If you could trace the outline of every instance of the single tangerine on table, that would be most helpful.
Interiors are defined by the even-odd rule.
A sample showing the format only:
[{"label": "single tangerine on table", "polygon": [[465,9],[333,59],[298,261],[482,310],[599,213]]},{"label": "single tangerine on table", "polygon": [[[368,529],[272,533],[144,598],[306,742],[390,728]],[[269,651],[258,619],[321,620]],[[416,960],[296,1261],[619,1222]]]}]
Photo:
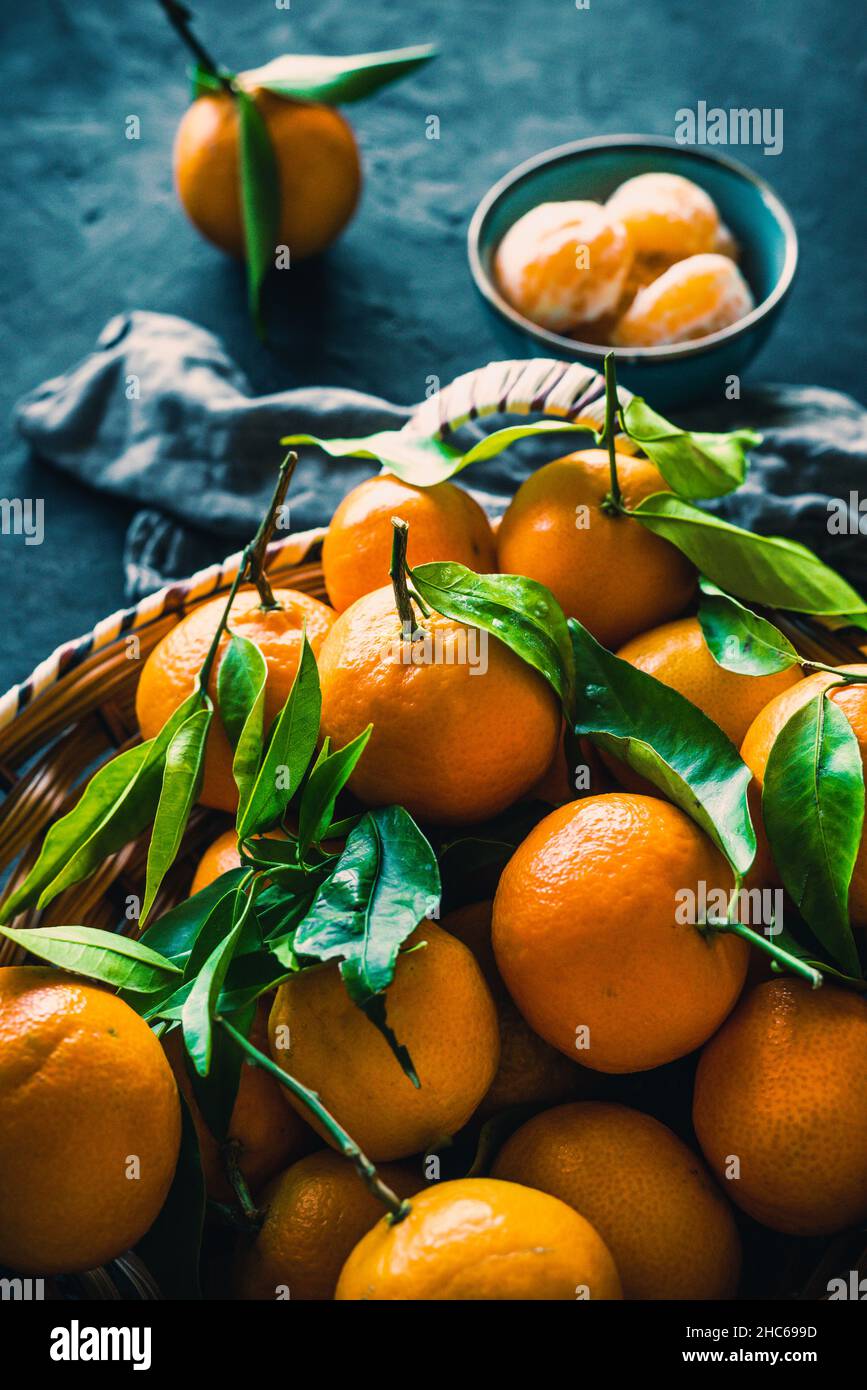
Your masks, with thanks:
[{"label": "single tangerine on table", "polygon": [[116,993],[42,965],[0,968],[0,1264],[22,1272],[43,1275],[91,1269],[115,1258],[140,1240],[158,1216],[171,1185],[180,1147],[181,1123],[177,1087],[161,1046],[149,1027]]},{"label": "single tangerine on table", "polygon": [[[329,106],[279,97],[259,88],[252,95],[270,137],[279,175],[280,212],[276,243],[287,246],[292,258],[304,259],[325,249],[347,224],[357,204],[361,183],[359,156],[352,128],[340,113]],[[239,176],[239,138],[237,105],[230,94],[221,92],[197,97],[180,122],[175,141],[174,167],[178,196],[192,222],[207,239],[231,255],[243,258],[245,245]]]},{"label": "single tangerine on table", "polygon": [[[373,730],[362,757],[347,786],[367,806],[399,804],[418,819],[436,824],[463,824],[484,820],[502,811],[527,792],[551,763],[562,723],[556,699],[546,680],[495,637],[436,613],[418,619],[419,639],[411,641],[404,633],[391,586],[364,595],[337,618],[317,657],[322,691],[322,734],[343,747],[372,723]],[[478,661],[469,659],[478,638]]]},{"label": "single tangerine on table", "polygon": [[827,982],[815,992],[802,980],[787,977],[762,984],[749,991],[702,1053],[696,1076],[693,1116],[696,1133],[709,1165],[735,1203],[756,1220],[774,1230],[797,1235],[829,1234],[867,1220],[867,1002],[862,996]]},{"label": "single tangerine on table", "polygon": [[[576,617],[600,643],[611,648],[682,611],[695,591],[695,568],[672,544],[654,535],[632,517],[609,515],[604,506],[610,490],[609,460],[606,450],[592,449],[574,453],[538,468],[521,484],[503,518],[497,537],[500,572],[526,575],[549,588],[568,617]],[[617,453],[616,463],[624,504],[630,508],[654,493],[671,491],[650,460]]]},{"label": "single tangerine on table", "polygon": [[388,577],[393,535],[392,518],[396,515],[409,524],[407,555],[409,565],[414,566],[431,561],[455,561],[477,572],[492,572],[496,567],[496,547],[491,525],[483,509],[465,490],[449,482],[423,487],[408,484],[388,473],[365,480],[346,495],[335,511],[323,541],[322,560],[324,579],[331,604],[340,613],[359,597],[381,587]]},{"label": "single tangerine on table", "polygon": [[[754,775],[756,790],[761,791],[771,750],[776,739],[789,719],[800,709],[834,684],[836,677],[834,673],[818,672],[803,679],[771,700],[756,717],[747,732],[741,747],[741,756]],[[864,676],[864,684],[855,682],[837,687],[828,696],[843,713],[851,726],[859,745],[862,762],[867,769],[867,665],[855,663],[838,669]],[[857,927],[867,927],[867,831],[864,832],[853,871],[849,893],[849,910],[852,923]],[[760,851],[765,848],[759,799],[756,794],[751,804],[760,842]]]},{"label": "single tangerine on table", "polygon": [[[316,1146],[318,1138],[300,1116],[284,1102],[281,1084],[260,1067],[242,1062],[237,1095],[225,1138],[234,1145],[237,1167],[253,1195],[284,1167]],[[210,1198],[230,1203],[235,1196],[219,1141],[210,1130],[196,1101],[185,1063],[181,1029],[176,1029],[165,1038],[164,1047],[180,1090],[189,1108],[195,1126],[206,1189]],[[268,1051],[267,1004],[260,1003],[249,1038],[267,1057]]]},{"label": "single tangerine on table", "polygon": [[470,1178],[443,1183],[412,1197],[410,1214],[394,1224],[383,1218],[364,1236],[345,1263],[337,1287],[336,1300],[407,1301],[415,1300],[486,1301],[621,1299],[621,1282],[610,1252],[591,1224],[559,1199],[517,1184],[488,1178]]},{"label": "single tangerine on table", "polygon": [[[268,668],[265,698],[264,725],[266,730],[279,713],[289,695],[300,660],[303,628],[314,654],[318,653],[335,616],[331,608],[305,593],[290,589],[276,589],[273,595],[281,607],[265,610],[255,589],[241,588],[232,605],[229,628],[259,646]],[[136,692],[136,715],[144,739],[154,737],[170,716],[195,689],[199,673],[225,608],[226,599],[220,596],[197,607],[170,630],[147,657]],[[201,804],[233,813],[237,806],[237,790],[232,773],[232,750],[217,711],[217,671],[231,636],[223,633],[207,690],[215,704],[215,716],[208,734],[200,799]]]},{"label": "single tangerine on table", "polygon": [[591,1223],[610,1249],[622,1278],[624,1298],[654,1300],[685,1299],[731,1299],[736,1294],[740,1268],[740,1242],[731,1209],[697,1155],[657,1119],[619,1104],[587,1101],[558,1106],[530,1119],[507,1140],[493,1164],[492,1176],[542,1190],[568,1203]]},{"label": "single tangerine on table", "polygon": [[[399,1159],[425,1150],[463,1127],[489,1089],[499,1062],[499,1037],[495,1007],[478,965],[466,945],[427,920],[414,931],[398,957],[394,979],[385,996],[388,1024],[401,1044],[407,1047],[421,1085],[417,1087],[407,1076],[382,1034],[348,995],[336,962],[304,970],[279,986],[269,1021],[270,1049],[274,1061],[298,1081],[315,1091],[330,1112],[373,1161]],[[286,1098],[329,1143],[329,1133],[286,1091]]]},{"label": "single tangerine on table", "polygon": [[541,821],[518,848],[504,869],[495,897],[492,934],[497,965],[508,989],[529,1025],[550,1044],[594,1070],[611,1073],[638,1072],[666,1064],[700,1046],[725,1018],[742,990],[749,947],[736,935],[702,931],[680,911],[684,892],[732,890],[732,872],[712,842],[682,810],[654,797],[613,792],[567,804]]},{"label": "single tangerine on table", "polygon": [[675,344],[698,339],[730,326],[746,316],[755,307],[752,293],[737,265],[728,257],[713,252],[689,257],[676,263],[648,285],[638,291],[630,306],[618,321],[614,333],[614,345],[622,347],[649,347]]},{"label": "single tangerine on table", "polygon": [[[265,1217],[250,1246],[240,1256],[236,1273],[237,1296],[246,1300],[288,1297],[293,1301],[320,1301],[333,1299],[342,1266],[360,1239],[377,1223],[384,1211],[383,1204],[367,1187],[351,1162],[340,1154],[326,1148],[301,1159],[275,1178],[262,1193],[258,1204]],[[409,1164],[379,1164],[377,1175],[399,1198],[411,1198],[424,1182]]]},{"label": "single tangerine on table", "polygon": [[632,252],[625,228],[607,209],[590,200],[542,203],[521,217],[506,233],[497,249],[494,267],[497,283],[508,302],[529,320],[555,332],[568,333],[581,324],[605,318],[618,307],[632,260]]}]

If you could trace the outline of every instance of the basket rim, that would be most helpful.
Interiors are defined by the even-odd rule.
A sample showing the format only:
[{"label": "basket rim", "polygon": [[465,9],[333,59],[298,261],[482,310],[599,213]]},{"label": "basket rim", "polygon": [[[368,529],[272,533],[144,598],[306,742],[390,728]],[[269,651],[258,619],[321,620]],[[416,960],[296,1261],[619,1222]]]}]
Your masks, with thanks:
[{"label": "basket rim", "polygon": [[[88,632],[62,643],[21,682],[10,687],[0,698],[0,733],[12,725],[19,716],[41,696],[93,654],[132,632],[143,630],[169,613],[182,611],[188,604],[227,590],[236,576],[244,551],[240,550],[222,560],[201,569],[186,579],[171,582],[130,606],[117,610],[101,620]],[[325,533],[325,528],[313,528],[306,531],[293,533],[269,544],[266,561],[270,567],[283,552],[290,552],[292,563],[301,564]]]}]

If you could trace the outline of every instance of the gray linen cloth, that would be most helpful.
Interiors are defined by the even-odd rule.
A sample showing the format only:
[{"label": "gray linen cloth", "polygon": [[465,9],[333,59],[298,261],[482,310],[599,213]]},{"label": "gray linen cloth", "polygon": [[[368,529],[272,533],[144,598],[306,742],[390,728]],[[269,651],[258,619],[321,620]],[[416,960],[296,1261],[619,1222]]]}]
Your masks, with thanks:
[{"label": "gray linen cloth", "polygon": [[[132,600],[239,547],[253,534],[272,490],[283,434],[309,433],[324,437],[357,436],[404,425],[412,409],[342,387],[297,388],[257,397],[219,340],[201,327],[179,318],[140,310],[116,316],[104,328],[92,353],[65,373],[38,386],[15,406],[16,425],[36,457],[64,470],[92,488],[140,505],[127,534],[125,558],[128,597]],[[784,535],[810,545],[863,592],[867,589],[867,511],[861,514],[865,531],[859,534],[857,506],[867,495],[867,412],[850,397],[826,388],[769,385],[745,390],[741,402],[676,414],[676,423],[704,429],[757,428],[764,436],[747,483],[734,495],[714,505],[730,519],[761,533]],[[292,530],[325,525],[340,498],[373,469],[369,460],[333,460],[312,449],[302,450],[290,497]],[[500,511],[528,470],[577,446],[564,435],[518,444],[499,457],[474,466],[460,478],[491,512]],[[829,499],[842,499],[852,508],[847,535],[829,532]],[[488,420],[460,431],[468,441],[502,421]]]}]

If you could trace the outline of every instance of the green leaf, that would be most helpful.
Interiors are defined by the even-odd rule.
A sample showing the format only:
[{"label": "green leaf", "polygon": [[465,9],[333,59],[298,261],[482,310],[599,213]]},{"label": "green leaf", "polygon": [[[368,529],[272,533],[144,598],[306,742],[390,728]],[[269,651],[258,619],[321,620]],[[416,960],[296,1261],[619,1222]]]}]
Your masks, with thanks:
[{"label": "green leaf", "polygon": [[143,924],[148,916],[157,892],[180,847],[189,818],[201,786],[206,743],[213,715],[213,707],[208,699],[208,707],[197,711],[176,732],[167,749],[161,790],[148,850],[145,894],[140,920]]},{"label": "green leaf", "polygon": [[[199,97],[205,95],[211,95],[225,90],[224,86],[217,75],[209,68],[200,63],[195,63],[188,70],[191,86],[191,100],[195,100]],[[226,70],[224,76],[231,78],[232,74]]]},{"label": "green leaf", "polygon": [[432,438],[406,429],[379,432],[366,437],[326,439],[307,434],[290,435],[280,440],[283,445],[313,445],[335,458],[355,457],[378,460],[386,470],[405,481],[417,486],[428,486],[446,480],[474,462],[486,460],[499,455],[511,444],[522,438],[551,433],[587,433],[587,425],[552,419],[547,419],[528,424],[508,427],[487,435],[465,453],[436,436]]},{"label": "green leaf", "polygon": [[285,54],[258,68],[238,74],[238,79],[248,88],[264,88],[279,95],[323,102],[332,105],[349,103],[366,97],[380,88],[405,76],[426,63],[438,53],[435,45],[418,45],[405,48],[343,56],[324,56],[301,54]]},{"label": "green leaf", "polygon": [[[184,965],[184,981],[194,980],[219,944],[230,932],[245,901],[241,888],[242,880],[228,887],[213,904],[207,916],[201,923],[197,936]],[[251,950],[258,946],[258,932],[253,939],[243,943]],[[242,944],[239,940],[236,954],[241,950]]]},{"label": "green leaf", "polygon": [[867,606],[854,589],[807,548],[784,538],[757,536],[706,512],[673,495],[659,492],[646,498],[628,513],[647,528],[676,546],[714,583],[727,593],[767,606],[823,615],[860,615],[867,620]]},{"label": "green leaf", "polygon": [[154,1223],[137,1244],[136,1250],[159,1287],[162,1299],[200,1300],[199,1265],[206,1204],[205,1188],[196,1130],[184,1097],[179,1095],[182,1123],[180,1152],[173,1180],[166,1199]]},{"label": "green leaf", "polygon": [[84,926],[73,925],[21,930],[0,926],[0,932],[33,955],[67,971],[106,983],[116,988],[142,993],[150,993],[168,986],[181,977],[176,965],[141,942],[110,932]]},{"label": "green leaf", "polygon": [[762,802],[763,816],[774,861],[787,889],[814,935],[838,965],[851,974],[861,974],[848,911],[849,886],[863,831],[865,795],[863,770],[857,739],[843,711],[823,693],[793,714],[772,745],[765,773]]},{"label": "green leaf", "polygon": [[215,947],[198,974],[182,1011],[182,1024],[186,1050],[197,1072],[203,1077],[208,1075],[213,1055],[213,1021],[215,1006],[244,927],[247,915],[252,906],[254,895],[251,888],[241,915],[233,928]]},{"label": "green leaf", "polygon": [[276,722],[254,785],[246,805],[239,814],[238,831],[240,840],[264,832],[278,824],[294,794],[300,785],[314,750],[318,733],[321,708],[321,694],[315,658],[305,633],[299,667],[287,700]]},{"label": "green leaf", "polygon": [[706,644],[714,660],[725,669],[744,675],[759,676],[780,672],[798,664],[800,659],[796,650],[782,632],[766,619],[754,613],[703,577],[700,581],[702,596],[697,615]]},{"label": "green leaf", "polygon": [[409,570],[413,585],[423,600],[439,613],[491,633],[541,674],[554,689],[564,706],[568,708],[572,697],[573,677],[572,655],[565,616],[550,591],[539,582],[517,575],[480,575],[456,562],[432,562]]},{"label": "green leaf", "polygon": [[715,498],[731,492],[744,482],[748,468],[745,450],[761,443],[761,436],[747,429],[726,433],[692,433],[678,428],[653,411],[641,397],[634,397],[621,412],[627,432],[642,448],[674,491],[688,498]]},{"label": "green leaf", "polygon": [[114,757],[94,774],[73,809],[48,829],[38,859],[24,882],[2,907],[3,917],[10,918],[37,899],[41,909],[64,889],[88,877],[103,861],[137,836],[153,819],[160,793],[166,751],[177,730],[202,703],[198,691],[181,704],[155,738]]},{"label": "green leaf", "polygon": [[574,618],[568,622],[574,647],[577,676],[575,735],[589,737],[593,743],[625,762],[689,815],[714,841],[738,875],[746,875],[755,857],[756,841],[747,803],[750,772],[727,737],[711,719],[678,692],[605,650]]},{"label": "green leaf", "polygon": [[366,729],[346,746],[332,753],[324,748],[304,787],[299,808],[299,829],[298,852],[303,859],[311,845],[319,844],[331,824],[337,798],[347,783],[365,748],[374,726],[368,725]]},{"label": "green leaf", "polygon": [[274,263],[280,218],[280,182],[278,166],[267,127],[252,97],[237,87],[233,93],[238,114],[241,198],[247,268],[249,306],[259,336],[264,336],[264,324],[261,307],[261,292],[266,275]]},{"label": "green leaf", "polygon": [[404,808],[394,806],[367,811],[351,834],[333,872],[320,888],[309,911],[295,933],[294,951],[300,956],[323,961],[339,958],[343,982],[351,999],[380,1030],[407,1074],[418,1084],[410,1058],[388,1027],[382,995],[392,981],[400,947],[424,918],[438,908],[440,893],[439,870],[431,847]]},{"label": "green leaf", "polygon": [[142,937],[146,944],[177,965],[182,966],[188,959],[200,934],[216,905],[228,892],[234,891],[247,875],[247,870],[241,867],[229,870],[190,898],[183,901],[162,915],[147,928]]},{"label": "green leaf", "polygon": [[243,812],[253,788],[263,752],[265,691],[267,680],[267,665],[258,645],[239,635],[233,634],[219,667],[217,688],[219,713],[234,753],[232,771],[239,793],[239,816]]}]

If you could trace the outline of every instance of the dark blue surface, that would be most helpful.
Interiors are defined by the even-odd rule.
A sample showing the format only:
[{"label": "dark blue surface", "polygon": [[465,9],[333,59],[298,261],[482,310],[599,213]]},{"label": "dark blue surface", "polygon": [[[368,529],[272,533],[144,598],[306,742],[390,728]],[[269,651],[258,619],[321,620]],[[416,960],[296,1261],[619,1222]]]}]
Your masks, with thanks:
[{"label": "dark blue surface", "polygon": [[[299,383],[343,382],[409,402],[422,396],[432,374],[444,380],[501,353],[501,345],[469,282],[463,245],[469,215],[489,184],[523,158],[572,138],[616,130],[673,134],[677,109],[705,100],[711,105],[783,108],[785,149],[777,158],[743,147],[730,151],[770,180],[795,216],[801,242],[801,267],[792,297],[770,342],[749,369],[749,379],[832,384],[863,398],[863,80],[861,19],[856,5],[817,5],[811,0],[717,0],[591,0],[587,11],[568,0],[298,0],[286,12],[265,1],[201,0],[198,29],[219,58],[231,66],[253,66],[282,51],[353,52],[436,39],[443,55],[421,74],[348,110],[361,142],[367,184],[359,214],[346,235],[320,264],[295,268],[277,280],[283,301],[271,347],[258,345],[247,323],[241,270],[199,239],[174,201],[169,163],[173,132],[187,100],[185,60],[155,3],[120,6],[88,0],[67,4],[4,7],[0,48],[4,102],[4,216],[0,218],[4,423],[14,398],[88,350],[105,321],[119,309],[141,307],[183,314],[222,334],[259,391]],[[0,536],[0,582],[4,612],[0,688],[25,675],[58,642],[88,628],[122,599],[121,544],[129,513],[30,462],[7,433],[3,443],[2,496],[45,498],[45,542],[28,548],[21,537]],[[123,124],[130,113],[141,117],[141,140],[127,141]],[[426,117],[439,116],[441,139],[426,140]]]}]

